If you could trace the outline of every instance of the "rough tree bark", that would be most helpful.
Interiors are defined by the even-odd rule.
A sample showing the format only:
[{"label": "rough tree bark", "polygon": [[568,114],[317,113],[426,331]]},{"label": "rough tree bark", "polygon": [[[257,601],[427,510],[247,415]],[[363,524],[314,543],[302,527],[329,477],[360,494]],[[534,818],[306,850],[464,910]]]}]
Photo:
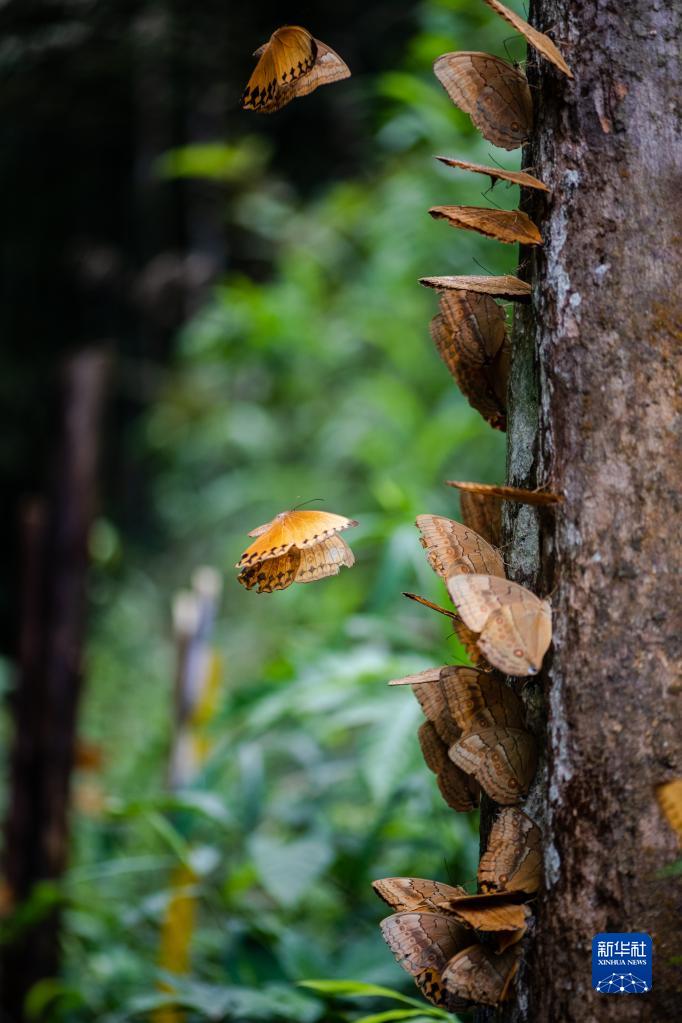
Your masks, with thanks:
[{"label": "rough tree bark", "polygon": [[[558,40],[576,77],[571,83],[529,54],[528,72],[535,98],[536,132],[522,159],[553,189],[549,199],[524,195],[524,206],[542,225],[545,247],[526,260],[525,274],[533,284],[533,310],[516,316],[508,455],[509,481],[519,485],[545,485],[564,494],[564,504],[553,515],[522,507],[508,513],[512,576],[553,599],[554,641],[541,678],[525,690],[527,706],[546,754],[527,807],[544,828],[546,887],[536,905],[536,923],[527,943],[516,995],[502,1016],[506,1021],[661,1021],[675,1018],[680,1005],[679,938],[680,887],[659,872],[676,857],[676,841],[654,801],[654,785],[682,774],[679,740],[679,617],[676,613],[676,578],[680,577],[682,546],[673,522],[679,521],[679,465],[674,430],[682,318],[680,306],[679,181],[678,41],[682,32],[682,8],[657,0],[535,0],[530,21]],[[654,941],[654,982],[650,994],[627,997],[600,995],[591,990],[591,939],[600,931],[647,931]]]}]

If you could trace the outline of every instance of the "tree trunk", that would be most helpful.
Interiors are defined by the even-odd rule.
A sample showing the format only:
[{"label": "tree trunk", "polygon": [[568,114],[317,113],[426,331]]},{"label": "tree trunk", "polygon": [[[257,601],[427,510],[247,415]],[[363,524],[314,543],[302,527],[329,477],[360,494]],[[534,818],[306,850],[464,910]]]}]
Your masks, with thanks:
[{"label": "tree trunk", "polygon": [[95,348],[75,356],[65,365],[53,483],[48,498],[35,498],[26,505],[20,526],[23,540],[20,659],[17,687],[12,702],[14,732],[3,866],[11,903],[18,907],[33,897],[37,919],[20,930],[3,946],[0,961],[0,1016],[15,1023],[24,1019],[25,997],[37,981],[57,974],[59,962],[59,914],[55,897],[36,898],[39,884],[58,881],[67,866],[69,790],[74,755],[85,630],[89,532],[96,509],[96,490],[100,425],[110,367],[109,355]]},{"label": "tree trunk", "polygon": [[[511,387],[508,465],[510,483],[548,486],[565,496],[556,514],[521,506],[508,513],[511,575],[553,600],[554,642],[541,677],[524,691],[529,713],[545,753],[527,808],[544,828],[546,888],[536,902],[536,925],[527,940],[516,996],[503,1013],[506,1021],[659,1021],[676,1018],[681,980],[672,958],[679,955],[679,889],[659,871],[676,858],[676,840],[655,803],[654,786],[682,773],[679,742],[679,621],[675,614],[676,580],[682,568],[682,543],[670,536],[670,525],[679,509],[675,378],[682,324],[679,300],[679,173],[675,181],[674,160],[680,137],[674,106],[679,79],[675,65],[682,26],[682,9],[658,0],[535,0],[530,22],[554,35],[576,77],[572,83],[530,54],[528,76],[534,89],[537,128],[523,162],[553,189],[550,198],[525,194],[524,206],[542,227],[545,246],[524,263],[534,294],[532,312],[517,313]],[[654,942],[653,991],[623,998],[597,993],[591,987],[591,940],[598,932],[649,932]]]}]

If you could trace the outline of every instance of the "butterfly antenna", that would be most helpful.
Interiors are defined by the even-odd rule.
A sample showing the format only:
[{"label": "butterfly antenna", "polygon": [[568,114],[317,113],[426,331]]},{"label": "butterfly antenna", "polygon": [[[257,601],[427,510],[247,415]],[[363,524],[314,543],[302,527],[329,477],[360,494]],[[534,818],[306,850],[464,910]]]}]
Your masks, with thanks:
[{"label": "butterfly antenna", "polygon": [[486,191],[481,193],[481,197],[485,199],[499,210],[504,209],[492,199],[489,194],[492,190],[493,186],[491,185]]},{"label": "butterfly antenna", "polygon": [[310,499],[299,504],[290,510],[294,511],[299,509],[309,504],[317,502],[324,502],[325,499],[321,498],[317,498],[313,499]]},{"label": "butterfly antenna", "polygon": [[474,258],[474,261],[480,269],[482,269],[486,274],[493,275],[491,271],[481,263],[478,259]]}]

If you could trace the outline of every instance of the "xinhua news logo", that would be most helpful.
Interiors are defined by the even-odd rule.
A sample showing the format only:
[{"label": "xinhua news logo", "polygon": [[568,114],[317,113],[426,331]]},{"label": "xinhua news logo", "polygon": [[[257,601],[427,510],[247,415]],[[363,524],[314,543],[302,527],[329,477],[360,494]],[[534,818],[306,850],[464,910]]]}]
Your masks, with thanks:
[{"label": "xinhua news logo", "polygon": [[592,986],[598,992],[604,994],[629,995],[646,993],[652,989],[652,941],[649,935],[642,933],[599,933],[592,940]]}]

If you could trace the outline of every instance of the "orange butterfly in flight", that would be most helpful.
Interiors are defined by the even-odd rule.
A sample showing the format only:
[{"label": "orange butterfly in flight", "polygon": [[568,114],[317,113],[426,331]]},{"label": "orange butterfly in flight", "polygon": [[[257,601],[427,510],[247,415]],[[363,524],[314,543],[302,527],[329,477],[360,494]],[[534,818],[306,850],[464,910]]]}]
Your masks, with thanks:
[{"label": "orange butterfly in flight", "polygon": [[258,592],[270,592],[287,588],[294,582],[304,583],[338,574],[342,566],[351,567],[354,563],[354,554],[338,533],[359,524],[354,520],[328,512],[295,509],[279,513],[273,520],[251,531],[248,535],[256,538],[243,554],[236,566],[241,570],[237,580],[248,589],[257,587]]},{"label": "orange butterfly in flight", "polygon": [[343,60],[330,47],[313,37],[309,31],[299,26],[283,26],[274,32],[268,42],[255,51],[254,56],[259,58],[242,97],[242,108],[264,113],[271,113],[283,107],[294,99],[308,94],[322,85],[350,77],[350,70]]}]

